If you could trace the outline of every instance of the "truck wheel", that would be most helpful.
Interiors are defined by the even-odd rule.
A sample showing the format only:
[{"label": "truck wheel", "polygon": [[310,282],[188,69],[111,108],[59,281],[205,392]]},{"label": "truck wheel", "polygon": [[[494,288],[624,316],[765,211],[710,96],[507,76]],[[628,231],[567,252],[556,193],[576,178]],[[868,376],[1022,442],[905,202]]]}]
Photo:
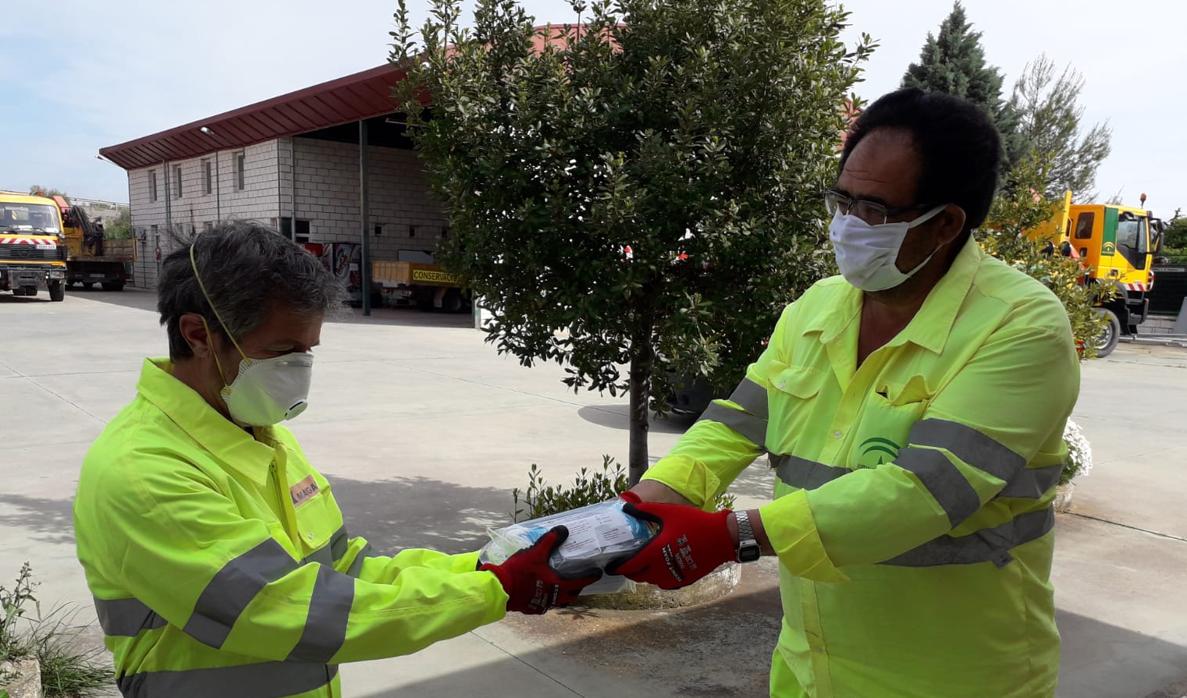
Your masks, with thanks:
[{"label": "truck wheel", "polygon": [[49,281],[48,286],[50,300],[56,302],[60,302],[64,300],[65,296],[65,286],[63,281]]},{"label": "truck wheel", "polygon": [[1106,357],[1113,352],[1119,342],[1121,331],[1121,326],[1119,320],[1114,312],[1106,308],[1095,308],[1095,312],[1104,316],[1106,324],[1104,329],[1098,337],[1095,344],[1098,358],[1102,358]]},{"label": "truck wheel", "polygon": [[104,291],[111,291],[115,292],[122,291],[125,286],[125,282],[121,280],[119,281],[110,281],[102,282],[102,287]]},{"label": "truck wheel", "polygon": [[457,313],[462,311],[464,304],[460,289],[450,288],[443,297],[441,311],[448,313]]},{"label": "truck wheel", "polygon": [[430,287],[415,287],[413,290],[413,301],[417,309],[422,312],[432,312],[434,309],[434,289]]}]

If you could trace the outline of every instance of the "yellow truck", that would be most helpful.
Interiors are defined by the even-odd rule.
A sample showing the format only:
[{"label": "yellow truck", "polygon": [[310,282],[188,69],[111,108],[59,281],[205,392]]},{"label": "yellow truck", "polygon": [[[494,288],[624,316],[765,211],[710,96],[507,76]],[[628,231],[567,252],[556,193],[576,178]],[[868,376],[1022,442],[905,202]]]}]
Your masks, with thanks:
[{"label": "yellow truck", "polygon": [[472,303],[469,291],[463,288],[461,278],[447,272],[438,265],[430,263],[405,261],[381,261],[372,263],[372,283],[380,289],[385,303],[389,305],[411,304],[425,311],[438,310],[451,313],[468,312]]},{"label": "yellow truck", "polygon": [[97,284],[107,291],[122,291],[131,278],[135,252],[134,239],[106,239],[102,224],[90,221],[83,207],[73,205],[61,196],[52,196],[62,216],[67,252],[67,286],[79,285],[89,289]]},{"label": "yellow truck", "polygon": [[[1079,260],[1085,271],[1085,283],[1111,285],[1115,292],[1114,297],[1097,309],[1106,318],[1107,326],[1097,343],[1098,356],[1106,356],[1114,350],[1122,333],[1135,334],[1148,315],[1149,295],[1154,282],[1153,261],[1161,245],[1162,222],[1149,211],[1141,208],[1109,204],[1073,204],[1070,191],[1052,219],[1028,232],[1031,239],[1050,241],[1053,251]],[[1146,203],[1144,194],[1140,203]]]},{"label": "yellow truck", "polygon": [[0,191],[0,291],[10,291],[16,296],[36,296],[40,288],[47,290],[52,301],[64,300],[68,254],[63,221],[57,203],[46,197]]}]

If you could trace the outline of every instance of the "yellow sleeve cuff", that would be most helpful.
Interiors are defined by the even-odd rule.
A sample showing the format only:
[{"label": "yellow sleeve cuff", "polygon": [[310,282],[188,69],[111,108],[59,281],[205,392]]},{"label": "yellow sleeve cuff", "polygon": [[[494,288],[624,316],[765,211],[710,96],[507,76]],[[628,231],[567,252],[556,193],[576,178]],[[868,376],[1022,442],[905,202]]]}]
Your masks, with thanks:
[{"label": "yellow sleeve cuff", "polygon": [[807,498],[806,490],[800,490],[763,505],[759,511],[766,534],[782,565],[793,575],[815,581],[830,582],[844,582],[849,580],[831,561],[820,538]]},{"label": "yellow sleeve cuff", "polygon": [[704,509],[713,507],[720,480],[705,464],[688,456],[676,454],[663,458],[645,472],[642,479],[656,481],[669,487],[694,504]]}]

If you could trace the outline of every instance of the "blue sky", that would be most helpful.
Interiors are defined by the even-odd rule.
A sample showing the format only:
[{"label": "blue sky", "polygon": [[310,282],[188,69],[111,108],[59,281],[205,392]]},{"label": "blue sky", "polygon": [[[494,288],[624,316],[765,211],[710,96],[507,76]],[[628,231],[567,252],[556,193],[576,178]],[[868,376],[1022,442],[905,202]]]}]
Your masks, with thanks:
[{"label": "blue sky", "polygon": [[[0,25],[0,86],[5,114],[0,121],[0,188],[23,189],[34,183],[57,187],[80,196],[126,201],[126,179],[121,169],[96,158],[97,149],[383,63],[394,4],[388,0],[208,0],[202,3],[67,0],[51,3],[32,3],[8,1]],[[964,5],[983,38],[989,61],[1003,69],[1010,85],[1027,63],[1043,51],[1060,66],[1072,62],[1088,81],[1082,100],[1086,122],[1108,121],[1113,129],[1113,153],[1098,173],[1097,188],[1103,198],[1120,191],[1128,203],[1146,191],[1150,207],[1167,218],[1178,205],[1187,208],[1187,130],[1178,125],[1187,109],[1187,90],[1182,86],[1187,54],[1180,37],[1187,22],[1187,3],[1172,0],[967,0]],[[951,0],[853,0],[844,4],[853,14],[852,37],[864,30],[881,41],[858,92],[870,99],[896,87],[906,66],[917,57],[923,41],[951,9]],[[572,13],[564,0],[526,0],[522,4],[541,21],[571,21]],[[408,0],[415,17],[423,18],[427,0]]]}]

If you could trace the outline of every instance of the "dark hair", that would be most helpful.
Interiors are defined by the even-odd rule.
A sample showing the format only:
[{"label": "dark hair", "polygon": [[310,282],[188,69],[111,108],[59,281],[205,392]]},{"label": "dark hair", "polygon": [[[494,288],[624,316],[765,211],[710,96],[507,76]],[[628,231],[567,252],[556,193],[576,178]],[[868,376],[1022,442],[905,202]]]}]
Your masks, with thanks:
[{"label": "dark hair", "polygon": [[962,240],[983,223],[989,211],[998,181],[1002,152],[1001,139],[997,129],[984,110],[967,100],[944,93],[923,91],[915,88],[906,88],[884,95],[863,111],[850,130],[842,152],[841,169],[859,142],[873,131],[880,129],[900,129],[909,133],[920,160],[920,175],[917,184],[916,203],[925,205],[956,204],[966,212],[966,221]]},{"label": "dark hair", "polygon": [[[271,307],[280,304],[299,311],[324,312],[339,304],[342,294],[340,283],[313,255],[273,230],[251,222],[236,221],[222,224],[212,230],[198,234],[188,244],[168,255],[162,264],[158,285],[158,308],[161,324],[167,327],[171,360],[192,357],[192,350],[181,334],[179,324],[182,314],[193,313],[202,315],[212,331],[226,337],[229,331],[237,341],[258,327]],[[192,245],[196,266],[211,302],[217,305],[219,316],[215,315],[196,280],[190,254]]]}]

